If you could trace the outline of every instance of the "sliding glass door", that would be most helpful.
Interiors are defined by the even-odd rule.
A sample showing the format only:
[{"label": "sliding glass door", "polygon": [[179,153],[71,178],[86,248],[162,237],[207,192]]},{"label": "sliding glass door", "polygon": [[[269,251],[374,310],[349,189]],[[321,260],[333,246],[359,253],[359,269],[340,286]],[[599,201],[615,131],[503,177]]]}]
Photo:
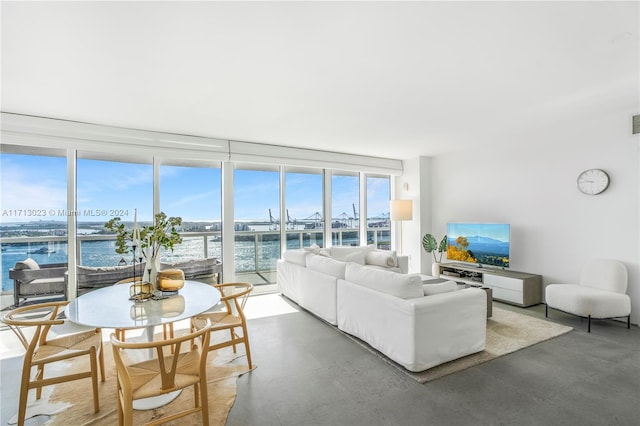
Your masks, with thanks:
[{"label": "sliding glass door", "polygon": [[76,168],[77,184],[77,241],[79,266],[106,267],[129,264],[133,263],[133,253],[120,254],[116,252],[115,234],[105,229],[105,223],[118,216],[128,229],[132,229],[136,210],[138,223],[142,226],[151,224],[153,220],[153,168],[151,162],[126,162],[119,159],[110,160],[100,155],[100,159],[92,158],[92,153],[79,155]]},{"label": "sliding glass door", "polygon": [[367,218],[367,244],[374,244],[377,248],[389,250],[391,246],[390,229],[390,217],[389,213],[390,207],[390,186],[391,182],[389,176],[382,176],[368,175],[366,180]]},{"label": "sliding glass door", "polygon": [[324,248],[323,179],[323,173],[321,169],[294,168],[286,168],[285,175],[286,234],[287,242],[286,249],[292,249],[306,247],[316,244]]},{"label": "sliding glass door", "polygon": [[234,168],[234,188],[235,242],[235,273],[239,274],[256,273],[256,283],[268,283],[275,282],[276,262],[280,256],[281,248],[280,223],[280,178],[279,167],[243,164],[236,164]]},{"label": "sliding glass door", "polygon": [[37,155],[22,147],[3,145],[0,157],[0,226],[2,269],[2,293],[13,293],[13,282],[9,277],[9,270],[19,262],[31,259],[30,265],[35,265],[39,268],[46,268],[55,265],[66,266],[68,262],[67,225],[69,215],[75,213],[67,211],[67,159],[63,150],[37,149]]},{"label": "sliding glass door", "polygon": [[360,199],[359,188],[359,174],[354,172],[348,172],[332,171],[331,180],[331,203],[332,217],[331,222],[332,226],[332,245],[351,245],[356,246],[360,245],[359,220]]}]

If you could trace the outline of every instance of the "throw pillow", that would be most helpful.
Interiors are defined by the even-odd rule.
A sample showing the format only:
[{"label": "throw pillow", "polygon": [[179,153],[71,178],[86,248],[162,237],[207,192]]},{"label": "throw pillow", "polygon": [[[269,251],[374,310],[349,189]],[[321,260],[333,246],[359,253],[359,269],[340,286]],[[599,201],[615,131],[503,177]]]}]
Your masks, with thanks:
[{"label": "throw pillow", "polygon": [[321,248],[318,254],[322,256],[329,257],[331,257],[331,249],[329,248]]},{"label": "throw pillow", "polygon": [[353,262],[361,265],[365,265],[365,261],[367,253],[373,250],[373,246],[349,246],[345,247],[339,246],[331,247],[331,257],[337,260],[348,262]]},{"label": "throw pillow", "polygon": [[309,247],[305,247],[304,250],[308,252],[310,252],[314,254],[320,254],[320,252],[321,248],[316,244],[314,243]]},{"label": "throw pillow", "polygon": [[386,267],[393,267],[397,266],[397,259],[395,251],[392,252],[388,251],[374,250],[366,253],[365,262],[368,265],[372,265]]},{"label": "throw pillow", "polygon": [[423,284],[422,286],[425,296],[427,296],[441,293],[453,291],[457,290],[458,286],[456,282],[448,280],[442,283],[430,284]]},{"label": "throw pillow", "polygon": [[35,260],[31,258],[24,259],[26,260],[16,262],[15,267],[14,265],[14,270],[39,270],[40,268],[38,264]]}]

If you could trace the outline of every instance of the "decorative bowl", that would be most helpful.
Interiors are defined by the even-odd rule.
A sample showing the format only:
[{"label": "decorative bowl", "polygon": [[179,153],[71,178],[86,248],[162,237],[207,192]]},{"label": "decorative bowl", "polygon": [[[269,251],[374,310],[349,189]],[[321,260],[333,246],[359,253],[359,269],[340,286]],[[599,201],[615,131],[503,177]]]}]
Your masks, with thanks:
[{"label": "decorative bowl", "polygon": [[184,287],[184,274],[182,270],[178,269],[168,269],[157,272],[157,289],[161,291],[176,291]]}]

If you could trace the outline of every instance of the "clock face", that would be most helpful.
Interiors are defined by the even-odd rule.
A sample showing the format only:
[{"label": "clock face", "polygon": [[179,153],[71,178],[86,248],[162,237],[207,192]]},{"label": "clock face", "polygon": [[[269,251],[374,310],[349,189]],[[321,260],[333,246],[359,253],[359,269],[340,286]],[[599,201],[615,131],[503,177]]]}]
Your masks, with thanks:
[{"label": "clock face", "polygon": [[578,189],[584,194],[593,195],[599,194],[606,190],[609,184],[609,177],[607,173],[600,169],[591,169],[583,171],[578,177],[577,182]]}]

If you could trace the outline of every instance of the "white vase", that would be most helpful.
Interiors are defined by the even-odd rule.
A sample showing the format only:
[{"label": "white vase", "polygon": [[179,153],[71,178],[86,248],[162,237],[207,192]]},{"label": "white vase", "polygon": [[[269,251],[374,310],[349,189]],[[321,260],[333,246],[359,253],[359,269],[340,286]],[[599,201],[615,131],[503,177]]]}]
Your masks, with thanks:
[{"label": "white vase", "polygon": [[435,278],[439,278],[440,274],[440,263],[438,262],[433,262],[432,265],[432,276]]}]

